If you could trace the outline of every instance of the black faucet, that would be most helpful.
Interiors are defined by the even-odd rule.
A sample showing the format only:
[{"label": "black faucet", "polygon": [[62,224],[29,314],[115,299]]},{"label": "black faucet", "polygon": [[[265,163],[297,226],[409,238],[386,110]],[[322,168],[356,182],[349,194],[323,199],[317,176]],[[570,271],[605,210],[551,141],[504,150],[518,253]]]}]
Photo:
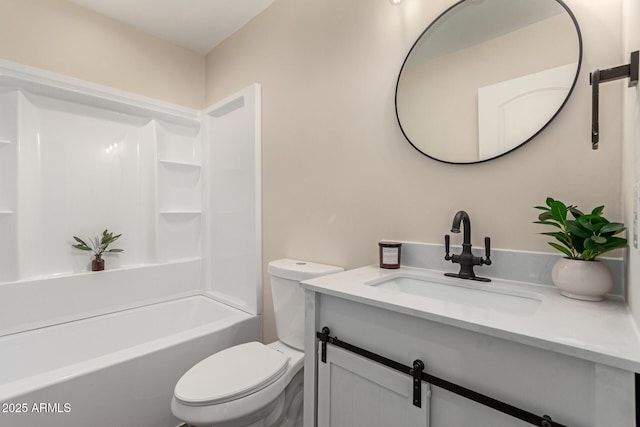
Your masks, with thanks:
[{"label": "black faucet", "polygon": [[462,249],[462,253],[458,255],[449,255],[450,245],[450,236],[445,234],[445,249],[446,251],[445,260],[460,264],[460,271],[457,273],[445,273],[446,276],[488,282],[492,279],[476,276],[473,270],[474,266],[479,265],[491,265],[490,252],[490,238],[485,236],[485,250],[486,258],[474,256],[471,250],[471,227],[469,215],[464,211],[460,210],[454,215],[451,232],[456,233],[460,233],[460,223],[462,222],[464,230]]}]

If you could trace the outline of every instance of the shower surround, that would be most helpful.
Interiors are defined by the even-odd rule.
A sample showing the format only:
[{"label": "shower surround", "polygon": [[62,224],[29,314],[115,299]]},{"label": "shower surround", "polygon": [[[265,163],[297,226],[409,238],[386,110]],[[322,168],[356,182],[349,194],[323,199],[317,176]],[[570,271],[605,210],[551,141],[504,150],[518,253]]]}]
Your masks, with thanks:
[{"label": "shower surround", "polygon": [[[171,396],[173,382],[195,361],[228,346],[261,338],[261,279],[260,86],[253,85],[207,109],[196,111],[4,61],[0,61],[0,318],[0,347],[5,346],[4,370],[20,375],[0,382],[0,403],[10,405],[32,398],[54,405],[62,389],[84,406],[46,417],[47,425],[96,424],[89,414],[98,414],[107,425],[122,424],[104,400],[116,402],[119,388],[103,383],[109,392],[96,399],[86,398],[108,378],[128,378],[127,368],[146,359],[151,368],[130,400],[138,425],[177,425],[163,396]],[[105,255],[106,271],[90,273],[91,256],[72,248],[73,236],[94,236],[106,228],[122,233],[117,245],[125,252]],[[43,422],[42,414],[0,412],[0,424],[25,425]],[[155,368],[168,372],[163,382],[153,382]],[[47,345],[32,352],[12,352],[15,342],[24,349]],[[158,334],[143,325],[163,325]],[[83,332],[74,344],[75,331]]]}]

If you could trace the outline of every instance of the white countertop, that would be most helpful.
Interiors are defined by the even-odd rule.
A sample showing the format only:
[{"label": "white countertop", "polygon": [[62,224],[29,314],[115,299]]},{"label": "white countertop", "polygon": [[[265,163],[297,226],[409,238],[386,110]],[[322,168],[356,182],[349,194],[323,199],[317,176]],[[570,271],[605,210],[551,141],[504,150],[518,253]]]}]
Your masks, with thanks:
[{"label": "white countertop", "polygon": [[[626,370],[640,372],[640,337],[633,318],[624,301],[610,298],[599,302],[580,301],[561,296],[557,288],[495,279],[490,283],[444,278],[442,272],[407,267],[391,270],[373,265],[301,282],[304,289],[353,301],[428,320],[461,328]],[[447,281],[459,281],[461,286],[501,289],[511,293],[533,296],[538,302],[529,310],[499,310],[467,303],[457,303],[427,296],[418,296],[369,285],[364,283],[400,274],[416,275]]]}]

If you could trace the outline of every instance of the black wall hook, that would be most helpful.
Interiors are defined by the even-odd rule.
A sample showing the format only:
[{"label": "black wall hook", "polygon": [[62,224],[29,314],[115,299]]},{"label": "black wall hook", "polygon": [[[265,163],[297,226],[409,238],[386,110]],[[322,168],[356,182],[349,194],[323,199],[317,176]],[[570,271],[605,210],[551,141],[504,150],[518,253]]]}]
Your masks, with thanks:
[{"label": "black wall hook", "polygon": [[629,87],[633,87],[637,86],[639,75],[639,51],[633,51],[630,56],[630,63],[616,67],[603,70],[598,69],[590,73],[590,83],[592,87],[592,149],[598,149],[599,137],[599,125],[598,121],[599,111],[599,87],[600,83],[616,80],[629,77]]}]

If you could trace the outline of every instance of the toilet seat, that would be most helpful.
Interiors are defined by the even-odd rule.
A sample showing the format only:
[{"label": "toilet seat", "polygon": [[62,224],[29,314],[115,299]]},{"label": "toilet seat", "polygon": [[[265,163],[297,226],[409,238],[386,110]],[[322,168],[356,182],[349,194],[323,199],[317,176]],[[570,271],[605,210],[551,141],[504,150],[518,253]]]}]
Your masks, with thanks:
[{"label": "toilet seat", "polygon": [[268,386],[278,380],[286,371],[290,357],[282,352],[258,342],[251,342],[223,350],[203,360],[190,369],[176,384],[174,395],[176,399],[184,405],[193,406],[202,406],[213,405],[236,400],[254,393]]},{"label": "toilet seat", "polygon": [[[209,426],[213,424],[226,427],[250,424],[268,415],[279,402],[285,390],[290,384],[295,376],[302,373],[304,358],[303,352],[290,347],[279,341],[264,346],[271,350],[286,355],[288,361],[284,373],[270,384],[263,386],[263,388],[243,397],[216,404],[191,404],[178,399],[175,392],[171,402],[171,408],[174,415],[179,419],[191,425],[198,426],[205,425]],[[230,370],[227,365],[226,371]],[[185,374],[190,374],[191,370]]]}]

